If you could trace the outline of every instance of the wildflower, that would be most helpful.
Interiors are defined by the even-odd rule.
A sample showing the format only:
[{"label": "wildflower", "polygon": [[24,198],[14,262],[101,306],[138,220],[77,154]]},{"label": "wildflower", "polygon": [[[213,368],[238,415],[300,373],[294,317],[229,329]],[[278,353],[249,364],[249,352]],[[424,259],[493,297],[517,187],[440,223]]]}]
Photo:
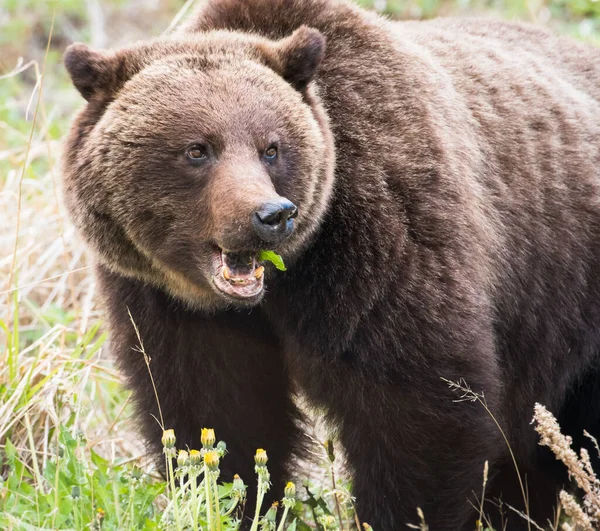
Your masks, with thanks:
[{"label": "wildflower", "polygon": [[94,520],[91,524],[91,529],[94,531],[101,531],[102,529],[103,522],[105,517],[105,511],[101,508],[97,508]]},{"label": "wildflower", "polygon": [[258,467],[264,467],[268,461],[268,457],[266,451],[263,449],[257,449],[255,456],[255,462]]},{"label": "wildflower", "polygon": [[175,434],[173,429],[169,429],[163,431],[162,439],[161,440],[163,447],[169,449],[174,447],[175,445],[176,439]]},{"label": "wildflower", "polygon": [[294,483],[292,482],[288,482],[285,487],[284,491],[284,495],[286,498],[290,498],[294,499],[296,496],[296,487]]},{"label": "wildflower", "polygon": [[295,484],[292,482],[288,482],[284,490],[284,497],[282,501],[282,504],[286,510],[286,515],[288,510],[293,508],[295,504],[296,490]]},{"label": "wildflower", "polygon": [[241,498],[245,495],[246,487],[243,481],[240,477],[239,475],[235,474],[233,480],[233,484],[232,489],[234,496]]},{"label": "wildflower", "polygon": [[324,515],[317,517],[317,521],[322,525],[325,531],[333,531],[339,529],[337,522],[334,516],[322,514]]},{"label": "wildflower", "polygon": [[212,449],[216,441],[215,433],[213,429],[203,428],[201,431],[201,441],[203,448],[208,449]]},{"label": "wildflower", "polygon": [[189,457],[189,455],[187,451],[183,450],[179,450],[179,452],[177,458],[177,465],[182,468],[188,465]]},{"label": "wildflower", "polygon": [[261,522],[261,531],[275,531],[276,525],[276,521],[278,505],[278,502],[275,501],[271,506],[264,517]]},{"label": "wildflower", "polygon": [[208,468],[209,470],[214,471],[218,469],[219,461],[219,457],[217,451],[209,451],[204,454],[204,463]]},{"label": "wildflower", "polygon": [[130,473],[132,481],[140,483],[139,482],[142,480],[143,476],[143,471],[138,466],[134,466]]},{"label": "wildflower", "polygon": [[202,458],[201,452],[197,450],[193,449],[189,452],[190,465],[193,466],[198,466],[201,464]]}]

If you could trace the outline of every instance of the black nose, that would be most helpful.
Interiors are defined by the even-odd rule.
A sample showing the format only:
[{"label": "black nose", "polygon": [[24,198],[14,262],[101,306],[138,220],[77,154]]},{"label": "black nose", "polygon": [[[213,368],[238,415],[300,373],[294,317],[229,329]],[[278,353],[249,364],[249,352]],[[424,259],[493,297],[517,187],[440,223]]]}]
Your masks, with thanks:
[{"label": "black nose", "polygon": [[264,203],[255,213],[253,220],[253,227],[258,236],[263,240],[270,243],[277,243],[284,240],[292,233],[294,226],[294,219],[298,213],[297,207],[290,201],[286,199],[280,199],[282,200]]}]

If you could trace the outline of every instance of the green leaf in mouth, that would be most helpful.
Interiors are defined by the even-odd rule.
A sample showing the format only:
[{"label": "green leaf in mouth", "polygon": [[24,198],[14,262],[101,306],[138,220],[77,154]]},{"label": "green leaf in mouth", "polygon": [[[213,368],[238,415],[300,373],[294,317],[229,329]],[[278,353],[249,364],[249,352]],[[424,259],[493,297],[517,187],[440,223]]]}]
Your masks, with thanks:
[{"label": "green leaf in mouth", "polygon": [[263,250],[258,254],[259,261],[268,261],[272,263],[278,270],[283,271],[287,271],[282,257],[273,251],[267,250]]}]

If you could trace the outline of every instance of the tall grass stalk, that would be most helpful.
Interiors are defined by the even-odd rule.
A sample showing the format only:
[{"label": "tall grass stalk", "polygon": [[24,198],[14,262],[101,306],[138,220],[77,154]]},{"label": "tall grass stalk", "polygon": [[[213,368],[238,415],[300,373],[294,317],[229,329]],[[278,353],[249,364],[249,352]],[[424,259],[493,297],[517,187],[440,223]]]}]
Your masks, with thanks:
[{"label": "tall grass stalk", "polygon": [[465,401],[477,402],[481,405],[497,427],[503,439],[511,457],[512,462],[516,472],[525,507],[525,519],[527,523],[528,531],[531,531],[532,521],[529,512],[529,503],[528,496],[516,458],[506,435],[503,429],[494,415],[488,406],[483,393],[477,393],[472,390],[466,382],[462,379],[458,382],[454,382],[443,378],[441,378],[451,389],[462,393],[459,401]]}]

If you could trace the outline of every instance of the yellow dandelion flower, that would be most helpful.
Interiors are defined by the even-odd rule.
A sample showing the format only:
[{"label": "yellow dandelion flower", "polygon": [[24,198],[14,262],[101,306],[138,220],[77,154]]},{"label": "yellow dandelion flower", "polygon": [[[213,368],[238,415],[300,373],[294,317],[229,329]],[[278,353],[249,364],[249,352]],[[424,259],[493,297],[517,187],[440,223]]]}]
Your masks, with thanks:
[{"label": "yellow dandelion flower", "polygon": [[189,454],[190,458],[190,464],[194,466],[197,466],[201,464],[202,457],[200,451],[193,449],[191,449]]},{"label": "yellow dandelion flower", "polygon": [[212,448],[216,442],[216,438],[215,434],[214,429],[203,428],[201,431],[201,443],[204,448]]},{"label": "yellow dandelion flower", "polygon": [[168,448],[173,448],[175,444],[176,440],[175,434],[173,429],[167,429],[169,430],[164,430],[163,433],[161,441],[163,445],[163,447]]},{"label": "yellow dandelion flower", "polygon": [[204,461],[205,465],[210,469],[208,470],[215,470],[218,468],[219,462],[219,456],[217,452],[215,451],[209,451],[204,454]]},{"label": "yellow dandelion flower", "polygon": [[263,449],[259,448],[256,452],[255,457],[255,461],[256,465],[261,466],[265,466],[268,460],[267,452]]}]

